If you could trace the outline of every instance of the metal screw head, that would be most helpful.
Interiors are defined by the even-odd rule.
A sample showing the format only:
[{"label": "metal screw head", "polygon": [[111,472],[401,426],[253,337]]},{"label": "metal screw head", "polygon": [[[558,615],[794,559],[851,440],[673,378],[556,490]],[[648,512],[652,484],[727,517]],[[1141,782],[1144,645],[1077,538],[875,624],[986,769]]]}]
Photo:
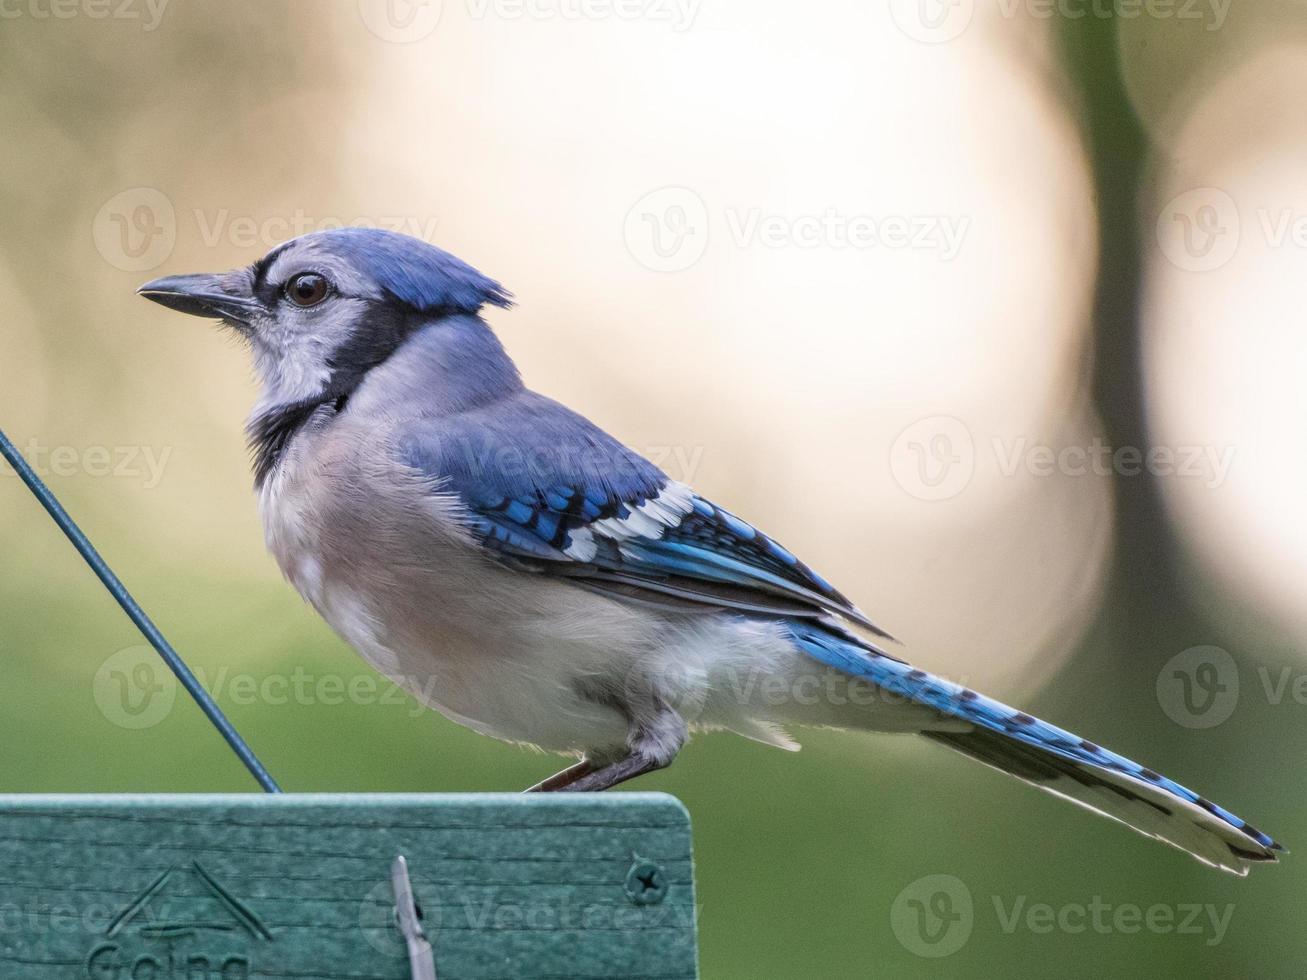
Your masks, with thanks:
[{"label": "metal screw head", "polygon": [[665,898],[668,888],[665,874],[661,866],[654,862],[637,857],[627,874],[624,887],[628,898],[636,905],[650,905],[659,903]]}]

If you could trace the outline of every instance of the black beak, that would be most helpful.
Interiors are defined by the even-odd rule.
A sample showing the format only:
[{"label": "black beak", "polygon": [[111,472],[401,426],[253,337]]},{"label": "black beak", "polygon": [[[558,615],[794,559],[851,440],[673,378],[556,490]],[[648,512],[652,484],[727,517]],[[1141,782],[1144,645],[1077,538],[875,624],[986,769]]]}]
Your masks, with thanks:
[{"label": "black beak", "polygon": [[196,316],[215,317],[246,324],[257,305],[251,297],[232,294],[224,288],[225,275],[192,274],[159,278],[138,287],[137,294],[171,309]]}]

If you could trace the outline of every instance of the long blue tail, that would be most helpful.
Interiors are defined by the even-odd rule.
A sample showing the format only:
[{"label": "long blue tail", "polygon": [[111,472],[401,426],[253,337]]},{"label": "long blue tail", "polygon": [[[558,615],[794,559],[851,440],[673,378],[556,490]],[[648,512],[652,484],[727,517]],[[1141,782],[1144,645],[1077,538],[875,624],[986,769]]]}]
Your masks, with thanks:
[{"label": "long blue tail", "polygon": [[1242,876],[1251,862],[1276,861],[1281,845],[1242,819],[1183,786],[1143,766],[1062,729],[968,689],[915,668],[851,637],[841,636],[811,621],[791,621],[788,625],[799,646],[815,660],[954,719],[971,723],[972,730],[925,730],[923,734],[969,756],[1125,824],[1139,832],[1174,845],[1207,864]]}]

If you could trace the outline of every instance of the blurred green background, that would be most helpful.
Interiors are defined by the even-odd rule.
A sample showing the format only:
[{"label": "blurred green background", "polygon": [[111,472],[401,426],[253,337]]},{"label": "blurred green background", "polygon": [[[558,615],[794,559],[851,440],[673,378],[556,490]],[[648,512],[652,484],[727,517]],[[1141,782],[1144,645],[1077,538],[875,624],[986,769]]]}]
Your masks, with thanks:
[{"label": "blurred green background", "polygon": [[[31,457],[288,791],[513,791],[544,777],[559,761],[476,736],[392,693],[282,582],[262,546],[240,427],[257,391],[233,340],[137,300],[132,290],[151,276],[243,265],[295,231],[344,223],[395,225],[453,250],[515,290],[521,307],[490,318],[534,386],[568,402],[797,550],[901,638],[915,661],[1011,701],[1188,783],[1292,846],[1305,839],[1303,652],[1307,649],[1302,284],[1307,113],[1293,100],[1307,77],[1302,4],[975,4],[595,3],[124,3],[0,2],[1,304],[5,315],[0,424]],[[695,819],[704,977],[1303,976],[1299,905],[1307,882],[1295,856],[1238,880],[934,747],[908,739],[806,731],[796,756],[720,734],[696,738],[673,768],[638,785],[680,796]],[[252,782],[141,647],[139,638],[11,473],[0,477],[0,792],[246,791]],[[917,944],[904,903],[934,874],[971,897],[970,933]],[[1061,450],[1096,446],[1231,453],[1229,469],[1081,467]],[[1130,908],[1152,908],[1195,929],[1131,927]],[[1100,930],[1074,911],[1098,903],[1127,911]],[[1044,904],[1065,915],[1049,928],[1012,912]],[[879,229],[874,245],[849,244],[855,218]],[[965,232],[956,251],[940,239],[948,226]],[[1051,471],[1026,452],[1049,447]],[[888,221],[916,231],[896,242]]]}]

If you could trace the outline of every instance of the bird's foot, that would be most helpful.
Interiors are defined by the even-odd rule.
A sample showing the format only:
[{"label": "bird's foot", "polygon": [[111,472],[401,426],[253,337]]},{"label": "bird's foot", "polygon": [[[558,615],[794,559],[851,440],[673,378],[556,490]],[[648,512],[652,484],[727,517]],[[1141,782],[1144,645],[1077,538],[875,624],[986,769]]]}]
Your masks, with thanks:
[{"label": "bird's foot", "polygon": [[638,752],[635,752],[617,761],[581,774],[557,787],[555,791],[568,792],[596,792],[606,790],[637,777],[666,767],[668,763]]},{"label": "bird's foot", "polygon": [[588,759],[583,759],[523,791],[527,793],[561,791],[579,779],[596,771],[596,765]]}]

